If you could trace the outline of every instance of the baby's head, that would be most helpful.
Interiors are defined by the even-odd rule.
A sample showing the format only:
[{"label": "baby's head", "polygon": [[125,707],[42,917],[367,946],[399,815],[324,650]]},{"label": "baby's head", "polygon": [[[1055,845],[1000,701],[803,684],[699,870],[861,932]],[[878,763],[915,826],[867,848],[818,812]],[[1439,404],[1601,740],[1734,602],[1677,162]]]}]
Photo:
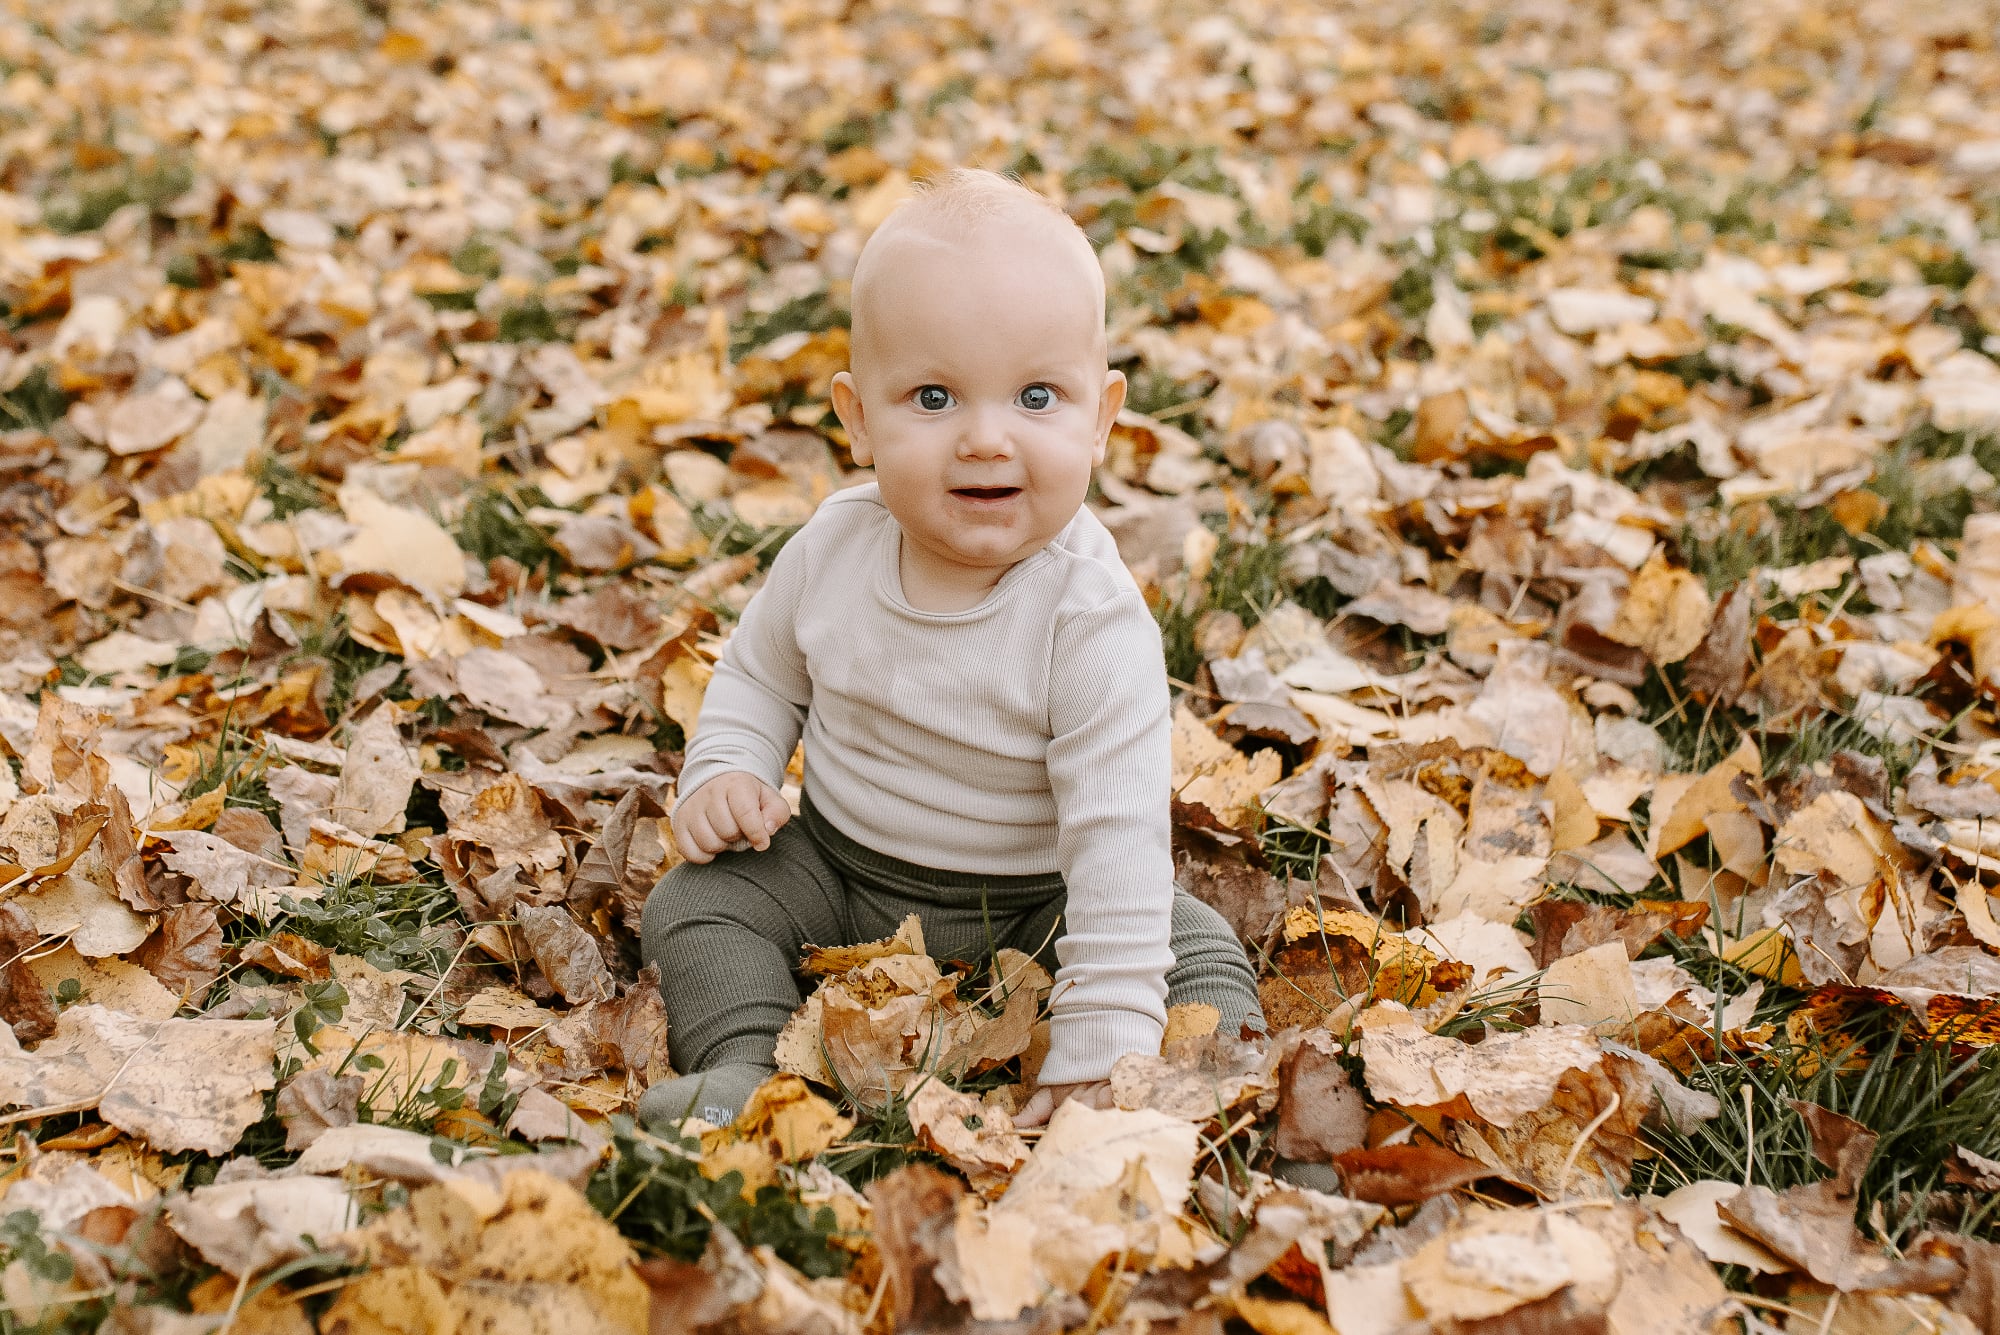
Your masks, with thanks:
[{"label": "baby's head", "polygon": [[1126,393],[1124,376],[1107,368],[1103,276],[1087,239],[1057,205],[992,172],[957,170],[897,208],[867,242],[853,276],[851,370],[833,378],[833,402],[857,464],[874,466],[884,501],[918,551],[904,550],[938,586],[985,588],[1060,532],[1080,509]]}]

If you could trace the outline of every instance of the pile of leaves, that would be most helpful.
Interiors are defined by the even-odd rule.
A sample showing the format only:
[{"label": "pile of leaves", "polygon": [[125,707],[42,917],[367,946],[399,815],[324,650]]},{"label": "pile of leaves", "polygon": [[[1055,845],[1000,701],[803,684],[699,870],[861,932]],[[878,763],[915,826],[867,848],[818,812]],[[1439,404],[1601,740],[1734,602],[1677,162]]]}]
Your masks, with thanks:
[{"label": "pile of leaves", "polygon": [[[2000,824],[2000,284],[2000,64],[1990,6],[1459,5],[822,5],[47,0],[0,15],[0,1120],[0,1325],[16,1329],[879,1331],[963,1325],[1308,1332],[2000,1329]],[[1014,1125],[1045,1050],[1048,978],[1026,957],[932,962],[917,929],[804,962],[821,983],[780,1044],[780,1071],[731,1127],[636,1128],[636,1097],[670,1072],[664,1009],[636,943],[646,893],[678,857],[665,816],[715,659],[783,541],[856,471],[826,391],[847,360],[847,280],[865,236],[928,173],[958,163],[1008,170],[1063,204],[1096,244],[1110,282],[1111,356],[1133,388],[1090,499],[1158,615],[1173,681],[1176,876],[1231,921],[1257,966],[1269,1037],[1217,1033],[1212,1010],[1177,1009],[1161,1052],[1121,1059],[1107,1110],[1068,1104],[1039,1132]]]}]

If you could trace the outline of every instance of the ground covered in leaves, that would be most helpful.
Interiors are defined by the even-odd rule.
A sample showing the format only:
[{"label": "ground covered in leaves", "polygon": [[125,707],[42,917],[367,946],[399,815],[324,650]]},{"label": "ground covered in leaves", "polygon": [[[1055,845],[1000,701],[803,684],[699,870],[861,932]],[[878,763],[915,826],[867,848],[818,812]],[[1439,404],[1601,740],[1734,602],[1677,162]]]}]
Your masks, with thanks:
[{"label": "ground covered in leaves", "polygon": [[[1986,877],[2000,870],[2000,541],[2000,62],[1990,4],[1010,4],[592,4],[577,0],[10,0],[0,11],[0,657],[0,1327],[172,1332],[502,1330],[1432,1332],[1982,1331],[2000,1328],[2000,926]],[[1158,612],[1175,684],[1176,866],[1252,949],[1275,1037],[1251,1044],[1179,1011],[1162,1054],[1120,1061],[1113,1110],[1068,1107],[1039,1135],[1010,1122],[1034,1074],[1047,979],[1025,958],[934,964],[917,934],[809,960],[822,985],[785,1036],[783,1067],[735,1126],[648,1136],[629,1121],[636,1094],[669,1072],[663,1008],[635,948],[644,894],[675,856],[663,816],[714,659],[781,542],[855,472],[825,395],[846,357],[846,278],[866,233],[923,175],[959,162],[1016,171],[1085,226],[1111,278],[1111,354],[1134,388],[1091,499]],[[1275,1154],[1323,1166],[1322,1192],[1272,1181]]]}]

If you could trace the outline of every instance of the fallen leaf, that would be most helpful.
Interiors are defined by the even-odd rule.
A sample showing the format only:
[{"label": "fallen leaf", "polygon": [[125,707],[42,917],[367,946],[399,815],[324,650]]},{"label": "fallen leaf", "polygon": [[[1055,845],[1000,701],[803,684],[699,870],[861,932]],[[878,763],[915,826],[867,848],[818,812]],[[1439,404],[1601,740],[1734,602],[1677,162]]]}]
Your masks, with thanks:
[{"label": "fallen leaf", "polygon": [[598,942],[576,922],[567,909],[553,906],[542,908],[527,907],[517,910],[517,923],[537,964],[567,1002],[576,1003],[607,1000],[616,994],[616,985],[604,963]]},{"label": "fallen leaf", "polygon": [[1338,1047],[1325,1032],[1305,1031],[1280,1068],[1278,1120],[1272,1143],[1279,1154],[1298,1160],[1325,1163],[1346,1152],[1365,1146],[1368,1118],[1365,1100],[1349,1079],[1346,1069],[1336,1060]]},{"label": "fallen leaf", "polygon": [[346,827],[368,838],[405,829],[405,809],[420,771],[398,732],[399,708],[387,701],[370,713],[351,736],[331,806],[332,814]]},{"label": "fallen leaf", "polygon": [[1603,1055],[1587,1030],[1576,1026],[1556,1025],[1492,1036],[1476,1047],[1430,1034],[1412,1024],[1373,1026],[1363,1029],[1359,1047],[1369,1091],[1379,1100],[1410,1108],[1443,1108],[1461,1099],[1473,1114],[1501,1128],[1547,1105],[1565,1071],[1593,1067]]},{"label": "fallen leaf", "polygon": [[634,1270],[632,1249],[574,1188],[529,1167],[506,1173],[498,1190],[466,1180],[419,1187],[406,1204],[347,1236],[346,1247],[371,1270],[362,1283],[343,1288],[322,1320],[329,1328],[357,1330],[408,1329],[403,1323],[412,1312],[430,1312],[427,1329],[482,1329],[561,1333],[581,1330],[645,1332],[649,1292]]},{"label": "fallen leaf", "polygon": [[11,1107],[98,1108],[101,1118],[167,1152],[192,1149],[215,1155],[227,1154],[247,1127],[264,1115],[261,1093],[274,1085],[275,1042],[273,1021],[189,1019],[143,1020],[94,1005],[79,1005],[62,1012],[55,1034],[32,1053],[22,1051],[11,1035],[0,1036],[0,1102]]},{"label": "fallen leaf", "polygon": [[1721,1202],[1734,1198],[1742,1189],[1741,1184],[1704,1179],[1681,1187],[1657,1203],[1658,1212],[1681,1231],[1711,1262],[1720,1265],[1737,1265],[1761,1274],[1784,1274],[1795,1267],[1751,1238],[1726,1225],[1717,1208]]},{"label": "fallen leaf", "polygon": [[1429,1144],[1405,1144],[1372,1149],[1356,1148],[1342,1152],[1335,1157],[1345,1191],[1355,1199],[1390,1206],[1413,1205],[1485,1178],[1505,1175],[1489,1166],[1440,1146]]},{"label": "fallen leaf", "polygon": [[912,1092],[905,1106],[913,1129],[920,1143],[969,1177],[977,1189],[983,1182],[994,1189],[1004,1185],[1009,1174],[1026,1162],[1030,1154],[1027,1144],[1015,1131],[1011,1117],[1001,1108],[982,1105],[978,1100],[933,1079]]},{"label": "fallen leaf", "polygon": [[208,1262],[235,1276],[250,1276],[307,1255],[354,1225],[358,1212],[343,1183],[315,1177],[274,1178],[260,1176],[200,1187],[168,1204],[173,1230]]},{"label": "fallen leaf", "polygon": [[1701,579],[1689,572],[1668,567],[1662,554],[1655,553],[1634,578],[1626,601],[1605,633],[1613,641],[1642,649],[1655,664],[1664,666],[1687,658],[1708,636],[1713,608]]},{"label": "fallen leaf", "polygon": [[337,502],[356,531],[331,554],[341,572],[330,581],[334,588],[379,588],[392,583],[401,583],[428,597],[434,606],[441,608],[465,589],[465,558],[452,538],[427,515],[414,508],[392,504],[362,486],[351,484],[341,487]]}]

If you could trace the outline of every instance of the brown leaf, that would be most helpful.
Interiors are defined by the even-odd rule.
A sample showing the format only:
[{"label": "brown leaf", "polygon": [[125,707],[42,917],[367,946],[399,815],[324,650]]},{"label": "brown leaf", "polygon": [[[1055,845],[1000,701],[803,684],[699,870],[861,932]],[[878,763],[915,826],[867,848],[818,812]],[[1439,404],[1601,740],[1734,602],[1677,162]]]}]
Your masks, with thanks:
[{"label": "brown leaf", "polygon": [[1638,959],[1645,949],[1668,932],[1685,939],[1697,933],[1709,918],[1710,906],[1699,902],[1639,900],[1629,909],[1566,900],[1542,900],[1527,910],[1534,925],[1533,959],[1537,968],[1545,968],[1564,956],[1577,954],[1610,941],[1620,941],[1630,959]]},{"label": "brown leaf", "polygon": [[1575,1194],[1598,1196],[1623,1191],[1629,1183],[1634,1159],[1641,1147],[1639,1127],[1658,1102],[1652,1077],[1638,1061],[1613,1051],[1596,1066],[1565,1071],[1549,1104],[1505,1127],[1459,1124],[1453,1129],[1459,1149],[1505,1171],[1552,1200]]},{"label": "brown leaf", "polygon": [[1011,948],[1003,948],[995,958],[996,986],[1006,990],[1001,1016],[981,1023],[968,1040],[947,1054],[941,1066],[949,1070],[963,1070],[968,1074],[980,1074],[1026,1051],[1032,1040],[1042,1000],[1053,984],[1049,974],[1032,957]]},{"label": "brown leaf", "polygon": [[551,612],[550,619],[557,624],[567,626],[610,650],[634,650],[653,643],[663,630],[665,622],[657,606],[625,583],[613,582],[601,586],[589,594],[563,599]]},{"label": "brown leaf", "polygon": [[5,961],[0,967],[0,1017],[12,1027],[16,1040],[25,1043],[37,1043],[56,1032],[58,1013],[49,991],[22,958],[40,942],[41,938],[25,910],[17,902],[0,903],[0,959]]},{"label": "brown leaf", "polygon": [[1287,887],[1268,871],[1248,863],[1238,850],[1220,848],[1210,840],[1181,836],[1177,830],[1177,885],[1221,914],[1237,937],[1248,941],[1263,940],[1291,902]]},{"label": "brown leaf", "polygon": [[966,1191],[961,1183],[927,1164],[910,1164],[867,1186],[876,1242],[881,1251],[884,1316],[889,1329],[918,1329],[957,1323],[958,1308],[933,1277],[938,1259],[948,1246],[958,1203]]},{"label": "brown leaf", "polygon": [[1434,1144],[1408,1144],[1371,1149],[1357,1148],[1339,1153],[1333,1161],[1341,1172],[1343,1188],[1352,1198],[1388,1206],[1413,1205],[1485,1178],[1508,1176],[1496,1169]]},{"label": "brown leaf", "polygon": [[1878,1137],[1859,1122],[1819,1105],[1793,1099],[1787,1102],[1805,1122],[1810,1136],[1814,1155],[1824,1166],[1836,1170],[1831,1189],[1841,1197],[1853,1197],[1874,1153]]},{"label": "brown leaf", "polygon": [[1285,1059],[1279,1071],[1278,1121],[1273,1143],[1279,1155],[1322,1164],[1365,1145],[1368,1119],[1366,1102],[1336,1058],[1337,1046],[1329,1033],[1308,1030],[1301,1034],[1296,1046]]},{"label": "brown leaf", "polygon": [[1363,1030],[1360,1045],[1369,1091],[1379,1100],[1411,1108],[1448,1106],[1463,1098],[1469,1110],[1496,1127],[1504,1127],[1548,1105],[1568,1070],[1595,1068],[1603,1054],[1587,1030],[1572,1026],[1548,1026],[1491,1036],[1476,1047],[1430,1034],[1413,1024],[1369,1027]]},{"label": "brown leaf", "polygon": [[940,1155],[971,1179],[974,1187],[1004,1188],[1008,1176],[1029,1159],[1029,1147],[1015,1130],[1011,1117],[1001,1107],[984,1105],[975,1097],[955,1090],[935,1079],[911,1093],[906,1106],[913,1130],[924,1147]]},{"label": "brown leaf", "polygon": [[275,1104],[277,1115],[286,1128],[286,1150],[296,1151],[306,1149],[328,1129],[357,1124],[360,1098],[368,1081],[362,1074],[352,1073],[336,1076],[324,1068],[301,1072],[279,1088]]},{"label": "brown leaf", "polygon": [[1656,552],[1633,579],[1626,601],[1605,634],[1615,642],[1642,649],[1655,664],[1665,666],[1687,657],[1702,643],[1709,630],[1712,607],[1701,578],[1688,571],[1669,567],[1663,554]]},{"label": "brown leaf", "polygon": [[339,489],[339,506],[356,528],[354,535],[332,553],[340,571],[330,582],[334,588],[380,589],[390,584],[403,584],[442,606],[465,589],[465,557],[449,534],[420,509],[392,504],[361,485],[349,484]]},{"label": "brown leaf", "polygon": [[474,842],[486,848],[499,868],[522,867],[534,872],[562,866],[567,853],[539,797],[519,775],[509,773],[483,788],[463,810],[445,809],[450,820],[450,838],[456,842]]},{"label": "brown leaf", "polygon": [[538,908],[521,908],[516,915],[519,928],[538,966],[564,999],[572,1003],[607,1000],[616,994],[616,985],[604,963],[598,941],[580,926],[568,910],[557,905]]},{"label": "brown leaf", "polygon": [[1965,1278],[1947,1300],[1951,1309],[1971,1319],[1975,1328],[1982,1331],[2000,1330],[2000,1245],[1983,1239],[1965,1238],[1960,1241]]},{"label": "brown leaf", "polygon": [[173,831],[154,835],[169,847],[160,857],[165,865],[191,879],[195,896],[221,905],[242,902],[251,891],[290,882],[294,878],[285,868],[205,831]]},{"label": "brown leaf", "polygon": [[107,787],[109,769],[100,752],[99,735],[111,718],[102,712],[66,702],[54,691],[42,692],[32,741],[23,761],[23,770],[31,791],[87,798]]},{"label": "brown leaf", "polygon": [[637,820],[641,793],[635,788],[625,793],[604,821],[597,838],[579,863],[566,891],[566,900],[576,912],[587,918],[599,908],[615,902],[625,887],[632,834]]},{"label": "brown leaf", "polygon": [[191,999],[199,998],[222,971],[223,938],[214,904],[194,903],[167,910],[161,917],[155,931],[133,955],[133,959],[150,971],[169,991]]},{"label": "brown leaf", "polygon": [[553,544],[573,566],[583,571],[612,571],[659,555],[659,548],[625,519],[608,515],[579,515],[564,522],[553,536]]},{"label": "brown leaf", "polygon": [[1210,1033],[1177,1041],[1164,1055],[1129,1052],[1115,1061],[1109,1077],[1114,1106],[1124,1110],[1150,1109],[1193,1122],[1209,1122],[1261,1095],[1275,1084],[1273,1065],[1276,1055],[1266,1044]]},{"label": "brown leaf", "polygon": [[[407,1204],[372,1221],[349,1240],[350,1251],[370,1268],[362,1282],[344,1288],[322,1320],[329,1330],[478,1330],[591,1331],[635,1335],[647,1328],[648,1291],[636,1273],[632,1248],[575,1187],[525,1165],[504,1174],[496,1190],[448,1182],[417,1188]],[[427,1295],[420,1303],[408,1301],[413,1292]]]},{"label": "brown leaf", "polygon": [[1854,1199],[1837,1192],[1834,1181],[1821,1181],[1776,1192],[1760,1186],[1747,1187],[1718,1205],[1723,1220],[1819,1281],[1840,1291],[1943,1292],[1955,1286],[1965,1272],[1952,1258],[1921,1253],[1895,1260],[1861,1236],[1854,1224]]},{"label": "brown leaf", "polygon": [[213,1155],[226,1155],[246,1128],[264,1114],[261,1092],[273,1086],[274,1022],[201,1019],[141,1020],[93,1005],[78,1005],[62,1013],[56,1033],[33,1053],[21,1052],[10,1037],[0,1036],[0,1102],[10,1106],[97,1107],[104,1120],[146,1140],[163,1153],[194,1148]]},{"label": "brown leaf", "polygon": [[362,721],[349,740],[331,810],[334,819],[362,836],[369,837],[400,832],[406,827],[405,810],[420,770],[411,751],[402,741],[398,725],[402,710],[394,703],[385,701]]},{"label": "brown leaf", "polygon": [[332,976],[328,960],[331,953],[328,948],[289,932],[279,932],[269,938],[246,943],[239,955],[243,962],[280,976],[311,981],[320,981]]},{"label": "brown leaf", "polygon": [[100,850],[105,861],[111,890],[129,907],[138,912],[156,912],[164,906],[147,881],[135,837],[131,813],[124,793],[114,785],[107,785],[104,797],[109,818],[100,836]]},{"label": "brown leaf", "polygon": [[604,1070],[627,1072],[649,1085],[670,1073],[667,1042],[668,1019],[659,989],[658,965],[648,964],[620,999],[589,1003],[557,1021],[547,1032],[548,1043],[561,1054],[572,1079]]},{"label": "brown leaf", "polygon": [[840,947],[807,946],[802,956],[799,970],[811,976],[829,977],[846,973],[871,961],[897,955],[924,956],[926,952],[920,917],[912,912],[901,921],[896,932],[883,940]]},{"label": "brown leaf", "polygon": [[1972,1152],[1961,1146],[1954,1146],[1952,1155],[1945,1163],[1945,1177],[1948,1182],[1986,1192],[2000,1191],[2000,1162]]}]

